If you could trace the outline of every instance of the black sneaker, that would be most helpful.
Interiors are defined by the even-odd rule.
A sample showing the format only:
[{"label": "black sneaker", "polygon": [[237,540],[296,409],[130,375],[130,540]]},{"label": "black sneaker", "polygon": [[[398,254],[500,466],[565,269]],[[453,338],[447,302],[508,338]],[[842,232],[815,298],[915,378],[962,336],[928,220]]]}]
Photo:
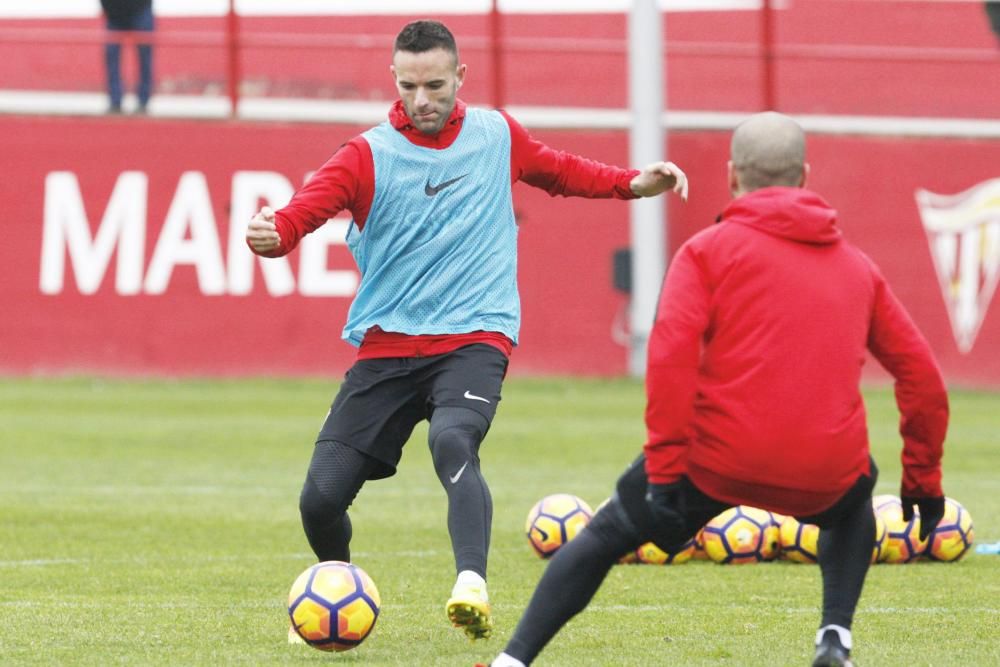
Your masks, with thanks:
[{"label": "black sneaker", "polygon": [[824,632],[821,639],[817,645],[812,667],[853,667],[853,663],[850,658],[850,650],[844,647],[836,630],[831,629]]}]

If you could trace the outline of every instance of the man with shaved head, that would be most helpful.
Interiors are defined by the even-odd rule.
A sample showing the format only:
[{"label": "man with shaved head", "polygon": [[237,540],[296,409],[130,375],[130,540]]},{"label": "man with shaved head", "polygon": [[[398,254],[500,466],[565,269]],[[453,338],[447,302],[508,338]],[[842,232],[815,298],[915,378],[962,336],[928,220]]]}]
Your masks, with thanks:
[{"label": "man with shaved head", "polygon": [[834,208],[804,186],[809,172],[803,130],[790,117],[771,112],[754,115],[734,130],[728,172],[733,198],[715,225],[696,234],[679,249],[666,276],[649,345],[647,373],[646,441],[643,452],[619,479],[613,497],[580,534],[554,555],[505,651],[491,663],[493,667],[527,666],[570,618],[584,609],[618,558],[651,540],[667,553],[676,553],[706,522],[730,507],[747,504],[820,526],[818,556],[823,582],[822,613],[812,665],[818,667],[850,665],[851,626],[873,550],[876,527],[870,498],[878,473],[869,453],[865,412],[858,384],[868,351],[894,376],[902,440],[902,504],[908,521],[918,507],[921,539],[927,536],[944,514],[940,461],[948,420],[948,397],[930,348],[870,258],[843,238]]},{"label": "man with shaved head", "polygon": [[739,174],[739,183],[733,182],[731,173],[731,188],[739,184],[742,191],[747,192],[771,186],[797,187],[803,185],[807,167],[805,160],[805,137],[801,128],[787,116],[774,112],[765,112],[752,117],[738,127],[733,134],[731,145],[731,162],[734,172]]}]

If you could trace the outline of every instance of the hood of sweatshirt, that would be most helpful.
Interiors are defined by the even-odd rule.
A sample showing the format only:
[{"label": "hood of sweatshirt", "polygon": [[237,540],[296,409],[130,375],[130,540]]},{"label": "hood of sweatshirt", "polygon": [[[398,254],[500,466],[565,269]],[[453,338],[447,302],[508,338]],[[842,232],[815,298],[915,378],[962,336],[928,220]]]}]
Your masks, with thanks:
[{"label": "hood of sweatshirt", "polygon": [[807,244],[824,245],[838,243],[843,236],[836,225],[837,213],[824,199],[815,193],[802,188],[776,186],[756,190],[731,201],[720,216],[721,221],[745,225],[775,236]]}]

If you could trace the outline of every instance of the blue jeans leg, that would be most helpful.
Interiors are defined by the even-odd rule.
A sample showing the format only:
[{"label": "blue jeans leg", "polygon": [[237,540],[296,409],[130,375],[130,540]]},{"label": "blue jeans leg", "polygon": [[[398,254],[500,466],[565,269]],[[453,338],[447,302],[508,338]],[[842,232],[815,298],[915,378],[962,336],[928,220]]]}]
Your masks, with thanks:
[{"label": "blue jeans leg", "polygon": [[140,71],[140,78],[137,91],[139,106],[144,109],[147,105],[152,93],[152,47],[149,45],[140,45],[138,48]]},{"label": "blue jeans leg", "polygon": [[113,110],[120,110],[122,101],[122,87],[120,67],[120,60],[121,46],[117,43],[109,43],[105,45],[105,59],[107,78],[107,82],[110,105]]},{"label": "blue jeans leg", "polygon": [[[141,109],[145,109],[152,94],[153,86],[153,49],[151,44],[141,44],[137,47],[139,63],[139,80],[137,90],[138,101]],[[155,27],[152,9],[149,9],[136,17],[134,25],[135,30],[153,33]]]}]

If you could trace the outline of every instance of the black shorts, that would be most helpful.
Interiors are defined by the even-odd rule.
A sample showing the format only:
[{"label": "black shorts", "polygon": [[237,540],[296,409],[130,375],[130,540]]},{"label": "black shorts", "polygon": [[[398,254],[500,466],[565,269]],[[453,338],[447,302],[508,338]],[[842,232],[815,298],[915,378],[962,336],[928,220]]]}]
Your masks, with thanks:
[{"label": "black shorts", "polygon": [[[697,487],[685,476],[681,478],[682,492],[679,496],[681,505],[678,509],[684,517],[684,529],[678,533],[666,535],[659,529],[645,500],[648,481],[645,469],[645,455],[640,455],[619,478],[610,507],[615,506],[599,522],[600,512],[592,520],[594,530],[607,530],[630,534],[637,545],[652,540],[668,551],[679,546],[692,537],[710,520],[733,505],[708,496]],[[815,515],[797,517],[801,522],[816,524],[822,528],[834,525],[861,502],[869,501],[878,475],[878,470],[874,461],[870,459],[871,475],[863,475],[829,508]],[[616,527],[605,525],[605,521],[617,523]]]},{"label": "black shorts", "polygon": [[374,458],[383,464],[370,475],[371,480],[394,475],[404,446],[418,422],[430,418],[437,407],[463,407],[476,411],[491,423],[501,397],[501,388],[509,360],[501,351],[487,344],[472,344],[445,354],[425,357],[387,358],[358,360],[348,371],[317,438],[317,442],[331,440],[345,444]]}]

